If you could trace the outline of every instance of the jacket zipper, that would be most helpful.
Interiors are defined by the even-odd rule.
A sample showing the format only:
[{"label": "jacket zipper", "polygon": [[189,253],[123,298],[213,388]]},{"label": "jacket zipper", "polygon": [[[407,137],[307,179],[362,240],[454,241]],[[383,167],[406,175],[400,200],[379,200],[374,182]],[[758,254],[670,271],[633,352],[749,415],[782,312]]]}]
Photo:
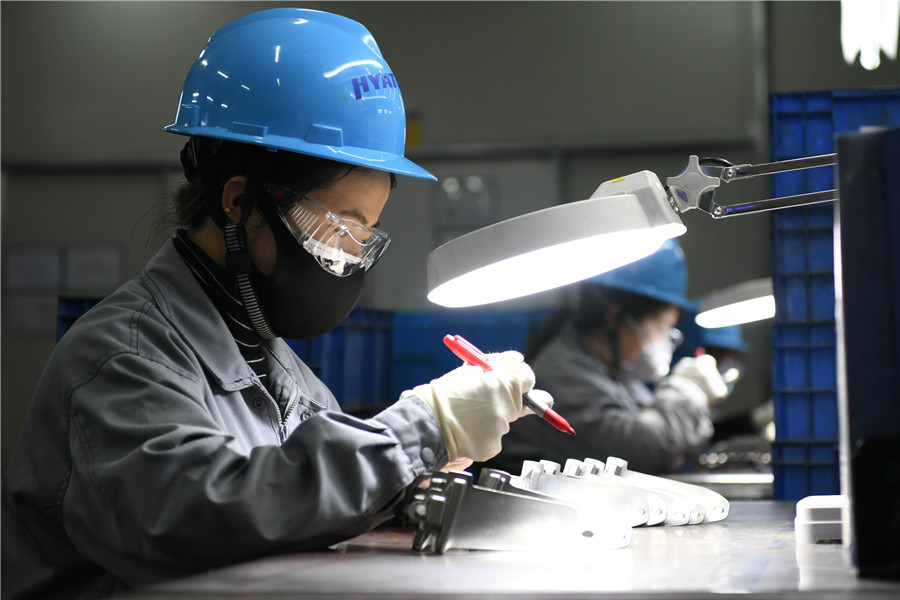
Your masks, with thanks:
[{"label": "jacket zipper", "polygon": [[274,398],[262,384],[257,382],[255,385],[264,395],[275,409],[279,417],[279,435],[281,444],[285,443],[287,436],[287,422],[293,411],[299,402],[299,391],[295,389],[294,393],[283,414],[278,403]]},{"label": "jacket zipper", "polygon": [[282,432],[282,442],[286,441],[287,435],[287,422],[298,404],[300,396],[299,389],[295,389],[291,399],[289,401],[285,410],[282,420],[281,428]]}]

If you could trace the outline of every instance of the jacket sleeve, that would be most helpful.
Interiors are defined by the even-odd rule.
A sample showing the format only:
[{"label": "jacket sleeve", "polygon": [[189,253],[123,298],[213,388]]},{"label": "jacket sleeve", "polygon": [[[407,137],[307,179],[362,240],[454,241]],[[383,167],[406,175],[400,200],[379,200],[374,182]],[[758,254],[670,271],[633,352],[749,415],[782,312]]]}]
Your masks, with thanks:
[{"label": "jacket sleeve", "polygon": [[367,531],[389,516],[393,503],[417,476],[446,462],[446,452],[432,413],[416,398],[400,401],[374,418],[363,420],[334,411],[322,411],[298,426],[283,445],[263,445],[243,454],[229,445],[230,438],[198,400],[208,383],[193,371],[124,351],[102,363],[93,375],[73,390],[68,401],[71,470],[65,490],[61,490],[63,522],[69,536],[86,555],[132,587],[279,552],[320,549]]}]

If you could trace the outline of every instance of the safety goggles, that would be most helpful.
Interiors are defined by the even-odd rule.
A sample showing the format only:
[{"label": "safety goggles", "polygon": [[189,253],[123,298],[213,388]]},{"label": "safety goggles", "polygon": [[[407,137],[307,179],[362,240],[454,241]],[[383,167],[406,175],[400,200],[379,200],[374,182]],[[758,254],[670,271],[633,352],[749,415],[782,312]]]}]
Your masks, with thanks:
[{"label": "safety goggles", "polygon": [[649,344],[655,341],[666,340],[671,344],[673,351],[679,347],[684,341],[683,333],[679,329],[669,327],[664,324],[657,321],[648,321],[638,322],[630,315],[626,317],[626,321],[638,335],[644,344]]},{"label": "safety goggles", "polygon": [[277,212],[293,236],[302,247],[317,260],[324,270],[339,277],[345,277],[361,270],[368,270],[380,259],[390,243],[390,239],[387,233],[379,229],[365,226],[351,220],[341,218],[306,196],[284,187],[266,185],[265,190],[275,198],[282,199],[286,196],[293,196],[296,200],[291,208]]}]

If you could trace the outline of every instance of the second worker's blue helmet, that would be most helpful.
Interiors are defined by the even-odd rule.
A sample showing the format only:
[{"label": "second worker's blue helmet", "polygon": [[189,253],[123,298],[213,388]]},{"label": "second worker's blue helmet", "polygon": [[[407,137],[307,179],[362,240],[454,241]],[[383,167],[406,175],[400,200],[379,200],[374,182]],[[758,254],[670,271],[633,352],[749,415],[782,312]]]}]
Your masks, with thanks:
[{"label": "second worker's blue helmet", "polygon": [[743,353],[747,353],[749,349],[749,345],[743,337],[742,333],[742,329],[740,325],[735,325],[726,327],[712,328],[705,328],[699,327],[700,333],[700,342],[702,346],[710,348],[720,348],[733,350]]},{"label": "second worker's blue helmet", "polygon": [[677,241],[669,239],[656,252],[642,259],[588,279],[583,283],[607,286],[675,305],[687,310],[696,310],[696,305],[687,297],[688,277],[687,266],[683,251]]}]

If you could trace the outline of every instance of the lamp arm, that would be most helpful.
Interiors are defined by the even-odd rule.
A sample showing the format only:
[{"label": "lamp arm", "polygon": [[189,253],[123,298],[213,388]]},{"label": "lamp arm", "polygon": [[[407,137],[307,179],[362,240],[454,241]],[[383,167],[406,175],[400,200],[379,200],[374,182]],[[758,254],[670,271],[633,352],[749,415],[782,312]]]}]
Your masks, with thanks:
[{"label": "lamp arm", "polygon": [[708,213],[714,218],[719,218],[813,204],[837,200],[837,189],[762,200],[725,206],[714,202],[715,193],[720,184],[753,177],[797,170],[832,165],[837,163],[837,154],[829,154],[754,165],[749,164],[734,165],[722,159],[700,159],[695,155],[690,156],[688,166],[677,176],[667,178],[667,187],[670,197],[670,203],[680,213],[696,208]]},{"label": "lamp arm", "polygon": [[838,196],[837,190],[831,190],[774,198],[751,202],[734,204],[727,206],[712,203],[712,210],[708,211],[713,218],[721,218],[793,207],[804,206],[836,200]]}]

